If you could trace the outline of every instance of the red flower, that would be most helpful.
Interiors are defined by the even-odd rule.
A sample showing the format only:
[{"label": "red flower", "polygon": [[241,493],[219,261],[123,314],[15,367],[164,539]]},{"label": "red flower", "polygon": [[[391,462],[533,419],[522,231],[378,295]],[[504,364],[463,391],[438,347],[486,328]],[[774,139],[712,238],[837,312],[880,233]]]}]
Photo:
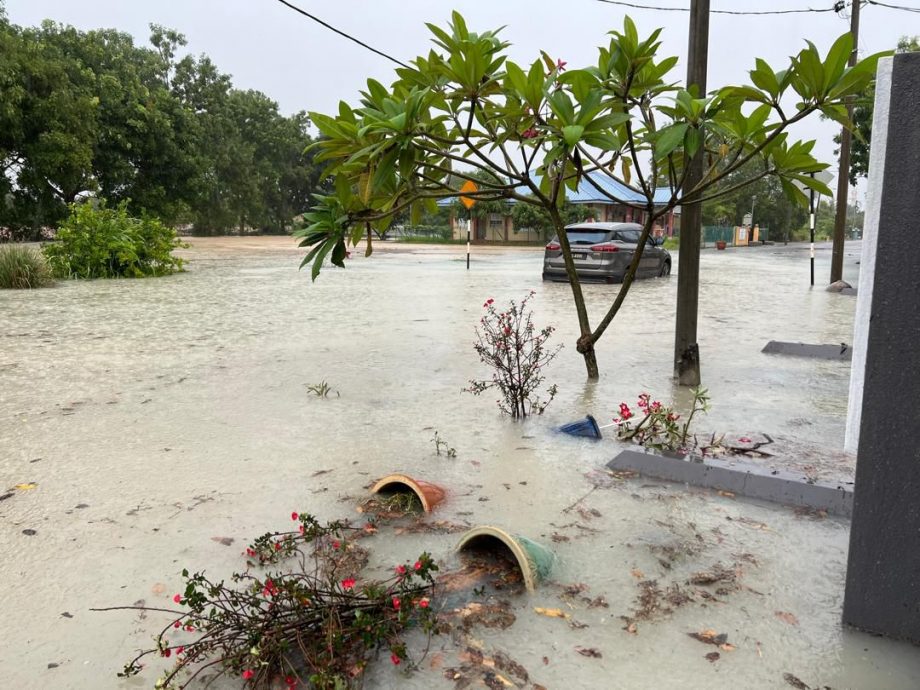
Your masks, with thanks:
[{"label": "red flower", "polygon": [[304,525],[300,525],[299,528],[299,532],[302,534],[306,533],[305,532],[305,527]]},{"label": "red flower", "polygon": [[276,551],[280,551],[282,547],[282,543],[283,542],[279,541],[275,543],[275,547],[274,547]]},{"label": "red flower", "polygon": [[395,665],[399,665],[401,661],[399,656],[397,654],[393,653],[392,655],[391,653],[391,662]]},{"label": "red flower", "polygon": [[405,575],[406,573],[406,567],[403,565],[397,565],[395,569],[397,574],[400,575]]},{"label": "red flower", "polygon": [[428,608],[429,606],[429,600],[426,598],[422,598],[419,602],[419,606],[422,608]]},{"label": "red flower", "polygon": [[416,561],[413,567],[414,567],[414,570],[419,571],[422,567],[422,565],[420,561]]},{"label": "red flower", "polygon": [[180,594],[176,594],[175,596],[174,594],[173,601],[176,603],[181,603],[182,598]]},{"label": "red flower", "polygon": [[338,550],[340,547],[340,542],[336,540],[332,542],[332,548],[336,550]]},{"label": "red flower", "polygon": [[291,676],[287,676],[284,680],[285,684],[292,687],[296,685],[297,681],[296,679]]},{"label": "red flower", "polygon": [[246,555],[250,557],[254,557],[257,555],[255,550],[252,549],[247,547],[246,550]]},{"label": "red flower", "polygon": [[174,624],[173,627],[177,629],[181,627],[181,622],[177,620]]},{"label": "red flower", "polygon": [[184,646],[179,646],[176,650],[176,654],[179,655],[183,654],[185,650]]},{"label": "red flower", "polygon": [[252,678],[255,674],[254,673],[251,669],[247,669],[242,672],[242,677],[244,680],[248,680]]},{"label": "red flower", "polygon": [[341,584],[342,588],[346,590],[350,590],[354,588],[356,581],[354,578],[347,578],[342,580]]},{"label": "red flower", "polygon": [[165,648],[161,653],[162,656],[167,658],[171,656],[171,651],[169,648]]},{"label": "red flower", "polygon": [[393,597],[392,599],[392,603],[393,607],[395,610],[399,610],[400,608],[401,603],[399,598],[397,597]]},{"label": "red flower", "polygon": [[521,137],[525,139],[530,139],[538,137],[538,131],[533,127],[531,127],[521,133]]},{"label": "red flower", "polygon": [[193,625],[188,625],[185,627],[185,631],[189,632],[193,632],[195,629]]},{"label": "red flower", "polygon": [[632,417],[633,415],[628,405],[625,402],[620,404],[620,408],[619,409],[621,418],[625,421]]},{"label": "red flower", "polygon": [[262,591],[263,596],[270,597],[268,596],[275,597],[279,592],[279,590],[275,584],[272,579],[269,578],[266,582],[264,587]]},{"label": "red flower", "polygon": [[299,516],[297,512],[293,512],[292,511],[291,516],[292,521],[297,521]]}]

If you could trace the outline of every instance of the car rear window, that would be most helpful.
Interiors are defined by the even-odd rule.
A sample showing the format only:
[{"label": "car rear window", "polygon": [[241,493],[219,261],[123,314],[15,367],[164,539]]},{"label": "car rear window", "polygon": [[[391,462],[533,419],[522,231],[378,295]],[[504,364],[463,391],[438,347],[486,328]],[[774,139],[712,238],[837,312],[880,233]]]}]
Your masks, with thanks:
[{"label": "car rear window", "polygon": [[640,234],[638,230],[622,230],[614,232],[612,240],[637,244],[639,240]]},{"label": "car rear window", "polygon": [[571,245],[591,245],[603,242],[607,239],[608,231],[593,231],[572,229],[566,231],[567,236]]}]

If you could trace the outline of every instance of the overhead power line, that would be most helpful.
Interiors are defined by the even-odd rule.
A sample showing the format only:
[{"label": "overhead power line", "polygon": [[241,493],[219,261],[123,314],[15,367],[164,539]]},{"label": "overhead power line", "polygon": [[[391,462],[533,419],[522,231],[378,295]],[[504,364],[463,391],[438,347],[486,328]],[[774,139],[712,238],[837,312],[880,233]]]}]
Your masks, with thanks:
[{"label": "overhead power line", "polygon": [[[778,10],[757,10],[753,11],[731,10],[710,10],[710,14],[743,15],[773,15],[792,14],[813,13],[836,12],[836,7],[831,7],[827,8],[805,8]],[[690,7],[667,7],[647,5],[617,0],[598,0],[599,2],[638,9],[643,9],[663,11],[690,12]]]},{"label": "overhead power line", "polygon": [[920,13],[920,8],[916,7],[912,7],[888,4],[883,2],[879,2],[875,0],[868,0],[869,4],[876,5],[882,7],[910,12],[915,13]]},{"label": "overhead power line", "polygon": [[373,47],[357,38],[341,30],[336,28],[310,13],[285,0],[277,0],[283,5],[347,39],[378,55],[383,57],[403,67],[409,68],[409,65],[386,53]]}]

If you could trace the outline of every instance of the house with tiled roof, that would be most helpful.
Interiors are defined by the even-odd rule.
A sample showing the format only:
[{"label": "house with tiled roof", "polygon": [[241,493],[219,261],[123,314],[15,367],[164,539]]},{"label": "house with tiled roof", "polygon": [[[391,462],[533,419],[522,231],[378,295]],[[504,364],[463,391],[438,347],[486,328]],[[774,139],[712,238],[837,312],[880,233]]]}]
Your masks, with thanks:
[{"label": "house with tiled roof", "polygon": [[[643,222],[645,212],[627,204],[645,204],[645,197],[609,176],[595,171],[582,179],[574,192],[567,190],[567,200],[571,203],[587,207],[590,211],[589,222]],[[539,231],[526,228],[515,228],[511,213],[493,213],[471,218],[471,240],[478,242],[539,242],[544,240]],[[680,217],[680,207],[676,207],[662,220],[660,234],[673,237],[679,231]],[[454,239],[466,239],[466,227],[459,217],[453,214],[450,221]],[[656,189],[655,198],[656,205],[664,206],[670,198],[670,189]],[[599,191],[597,186],[626,204],[616,203]]]}]

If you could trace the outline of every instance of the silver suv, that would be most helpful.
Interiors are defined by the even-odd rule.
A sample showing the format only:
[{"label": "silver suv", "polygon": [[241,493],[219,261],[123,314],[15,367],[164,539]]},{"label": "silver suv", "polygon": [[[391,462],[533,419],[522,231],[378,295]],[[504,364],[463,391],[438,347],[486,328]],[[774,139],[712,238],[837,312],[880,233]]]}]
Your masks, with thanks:
[{"label": "silver suv", "polygon": [[[621,282],[634,255],[643,227],[634,223],[583,223],[567,226],[565,230],[570,245],[577,274],[581,280],[597,280],[610,283]],[[648,238],[636,274],[636,278],[653,277],[664,277],[670,274],[672,263],[670,253],[652,238]],[[568,281],[558,236],[554,236],[545,249],[543,272],[543,280]]]}]

